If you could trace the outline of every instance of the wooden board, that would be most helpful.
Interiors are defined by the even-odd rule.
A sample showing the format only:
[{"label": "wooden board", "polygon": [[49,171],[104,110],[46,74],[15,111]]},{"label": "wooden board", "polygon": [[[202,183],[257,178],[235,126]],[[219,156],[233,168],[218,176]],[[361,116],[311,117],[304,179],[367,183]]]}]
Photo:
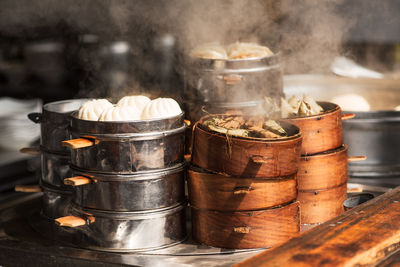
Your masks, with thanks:
[{"label": "wooden board", "polygon": [[259,254],[243,262],[236,265],[241,267],[280,266],[348,266],[379,265],[380,261],[400,248],[400,187],[399,187],[344,213],[336,218],[329,221],[308,231],[297,237],[275,248]]}]

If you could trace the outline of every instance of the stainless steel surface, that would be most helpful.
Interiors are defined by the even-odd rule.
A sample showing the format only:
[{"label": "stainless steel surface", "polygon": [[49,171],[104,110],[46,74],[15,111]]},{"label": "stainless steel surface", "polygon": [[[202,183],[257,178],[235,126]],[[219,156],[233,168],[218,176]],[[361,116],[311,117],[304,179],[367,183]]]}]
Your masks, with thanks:
[{"label": "stainless steel surface", "polygon": [[343,132],[344,142],[349,145],[349,155],[364,155],[368,157],[365,161],[353,162],[349,162],[349,175],[353,177],[379,177],[383,176],[390,177],[395,177],[400,175],[400,160],[398,152],[400,151],[400,112],[394,111],[377,111],[373,112],[355,112],[356,118],[343,122]]},{"label": "stainless steel surface", "polygon": [[54,219],[65,216],[69,215],[69,210],[72,199],[72,192],[64,191],[55,189],[50,186],[42,184],[41,186],[43,191],[42,204],[42,212],[45,216],[49,218]]},{"label": "stainless steel surface", "polygon": [[273,55],[273,56],[255,59],[240,59],[230,60],[216,59],[186,58],[184,78],[185,82],[184,88],[185,100],[192,102],[210,103],[223,102],[236,102],[261,100],[266,96],[279,98],[282,94],[282,72],[280,64],[280,53]]},{"label": "stainless steel surface", "polygon": [[95,138],[96,142],[93,146],[76,149],[71,149],[71,163],[76,167],[85,171],[89,171],[118,174],[130,174],[143,171],[159,170],[170,167],[178,163],[183,162],[184,152],[184,134],[186,126],[183,120],[183,113],[175,118],[152,120],[148,120],[132,122],[97,122],[80,120],[74,117],[72,119],[72,127],[71,132],[73,138],[78,138],[89,135]]},{"label": "stainless steel surface", "polygon": [[73,244],[80,247],[96,250],[115,252],[128,252],[148,250],[170,246],[182,242],[186,237],[186,223],[185,210],[186,204],[184,203],[163,209],[147,211],[133,212],[109,212],[90,209],[82,209],[76,206],[71,207],[70,214],[82,218],[94,217],[94,221],[87,220],[86,225],[67,230],[74,236]]},{"label": "stainless steel surface", "polygon": [[[397,154],[400,148],[400,112],[393,110],[400,102],[400,81],[387,79],[353,79],[330,76],[318,75],[295,75],[285,77],[284,81],[285,85],[284,91],[286,95],[297,94],[307,94],[312,96],[321,101],[322,100],[330,101],[334,96],[351,93],[359,95],[363,97],[369,102],[372,111],[366,112],[351,112],[356,114],[355,118],[343,121],[343,133],[344,141],[349,147],[349,156],[357,156],[364,155],[368,158],[364,161],[354,162],[349,162],[349,175],[352,177],[395,177],[400,175],[400,159]],[[343,111],[344,114],[352,111]]]},{"label": "stainless steel surface", "polygon": [[70,135],[69,130],[70,120],[70,116],[72,112],[78,110],[80,107],[87,99],[69,99],[71,100],[66,100],[54,102],[49,103],[44,105],[42,109],[42,113],[32,113],[27,116],[32,120],[37,123],[41,122],[41,145],[45,150],[50,151],[54,153],[70,153],[67,149],[61,145],[61,141],[68,139]]},{"label": "stainless steel surface", "polygon": [[67,190],[71,191],[72,190],[71,186],[65,185],[63,181],[64,179],[72,176],[72,172],[70,168],[70,156],[68,155],[51,153],[46,151],[42,149],[41,152],[41,171],[42,169],[41,181],[50,185],[58,188],[63,190]]},{"label": "stainless steel surface", "polygon": [[175,166],[161,171],[150,172],[145,174],[123,175],[110,175],[73,170],[73,176],[82,176],[91,177],[93,182],[89,184],[74,187],[74,202],[81,207],[101,210],[116,211],[140,211],[164,208],[175,205],[185,200],[184,181],[185,170],[183,164],[179,164]]}]

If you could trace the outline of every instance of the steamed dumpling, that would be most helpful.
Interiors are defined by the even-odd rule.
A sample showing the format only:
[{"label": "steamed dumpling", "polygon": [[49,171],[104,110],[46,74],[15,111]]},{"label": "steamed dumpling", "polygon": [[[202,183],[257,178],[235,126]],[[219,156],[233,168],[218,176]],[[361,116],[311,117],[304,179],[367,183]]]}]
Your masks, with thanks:
[{"label": "steamed dumpling", "polygon": [[228,48],[228,58],[231,59],[239,59],[258,58],[265,57],[273,55],[273,53],[268,47],[259,45],[255,43],[247,43],[237,42],[233,44],[231,44]]},{"label": "steamed dumpling", "polygon": [[143,110],[141,115],[141,119],[154,119],[172,117],[178,115],[182,113],[182,111],[179,105],[174,99],[170,98],[158,98],[151,101],[147,104]]},{"label": "steamed dumpling", "polygon": [[118,101],[117,106],[133,106],[137,108],[138,110],[142,111],[145,106],[151,101],[148,97],[141,95],[137,95],[133,96],[125,96]]},{"label": "steamed dumpling", "polygon": [[113,106],[108,100],[104,99],[93,99],[95,100],[90,100],[84,103],[79,110],[78,114],[78,118],[84,120],[88,120],[97,121],[101,113],[105,110]]},{"label": "steamed dumpling", "polygon": [[136,107],[132,106],[113,106],[102,112],[99,117],[99,121],[126,121],[139,120],[141,112]]},{"label": "steamed dumpling", "polygon": [[209,59],[227,59],[227,55],[225,50],[224,47],[218,44],[214,43],[208,43],[210,44],[205,44],[195,48],[191,53],[191,56],[194,57]]},{"label": "steamed dumpling", "polygon": [[341,108],[342,110],[349,111],[368,111],[370,110],[370,106],[366,99],[363,97],[357,94],[343,94],[345,95],[341,95],[333,97],[331,101],[334,103],[338,104]]}]

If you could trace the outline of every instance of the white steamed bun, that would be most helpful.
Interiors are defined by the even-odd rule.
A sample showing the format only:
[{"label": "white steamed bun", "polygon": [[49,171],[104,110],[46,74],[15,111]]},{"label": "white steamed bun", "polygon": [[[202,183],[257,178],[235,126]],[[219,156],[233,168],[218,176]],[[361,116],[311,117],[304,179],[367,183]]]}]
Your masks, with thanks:
[{"label": "white steamed bun", "polygon": [[139,120],[141,112],[136,107],[132,106],[114,106],[107,109],[101,113],[99,117],[99,121],[126,121]]},{"label": "white steamed bun", "polygon": [[197,47],[191,52],[191,56],[194,57],[209,59],[227,59],[227,55],[225,50],[224,47],[216,43],[209,43]]},{"label": "white steamed bun", "polygon": [[125,96],[118,101],[117,106],[135,106],[138,110],[142,111],[143,109],[146,105],[148,103],[151,101],[148,97],[141,95],[135,95],[133,96]]},{"label": "white steamed bun", "polygon": [[257,58],[265,57],[273,55],[273,53],[268,47],[259,45],[255,43],[236,42],[228,46],[228,58],[232,59]]},{"label": "white steamed bun", "polygon": [[105,110],[113,106],[107,99],[94,99],[86,102],[80,107],[78,114],[78,118],[84,120],[88,120],[97,121],[101,113]]},{"label": "white steamed bun", "polygon": [[143,110],[141,115],[141,119],[155,119],[171,117],[178,115],[182,113],[182,111],[179,105],[174,99],[170,98],[158,98],[151,101],[147,104]]},{"label": "white steamed bun", "polygon": [[368,111],[370,110],[370,106],[366,99],[363,97],[357,94],[346,94],[342,95],[336,96],[332,98],[331,102],[338,104],[340,106],[342,110],[349,111]]}]

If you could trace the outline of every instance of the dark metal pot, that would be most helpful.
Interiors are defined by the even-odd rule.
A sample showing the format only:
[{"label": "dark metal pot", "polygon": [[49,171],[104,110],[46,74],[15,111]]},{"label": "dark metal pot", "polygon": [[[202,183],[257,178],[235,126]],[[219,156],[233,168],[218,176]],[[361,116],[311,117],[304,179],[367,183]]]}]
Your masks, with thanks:
[{"label": "dark metal pot", "polygon": [[179,204],[165,209],[134,212],[110,212],[72,207],[70,215],[74,215],[74,221],[81,221],[81,224],[68,223],[69,216],[65,221],[61,217],[56,221],[62,226],[70,225],[75,231],[72,233],[80,238],[75,238],[77,246],[101,251],[120,252],[130,252],[157,249],[173,245],[182,242],[186,237],[186,233],[185,210],[186,204]]},{"label": "dark metal pot", "polygon": [[42,172],[41,181],[45,183],[63,190],[67,190],[71,191],[72,187],[64,184],[64,179],[73,176],[70,167],[70,156],[68,155],[51,153],[46,151],[42,149],[40,152],[41,154],[41,170]]},{"label": "dark metal pot", "polygon": [[71,202],[72,198],[72,192],[67,191],[59,190],[43,183],[42,182],[41,186],[43,194],[42,201],[42,212],[46,217],[54,219],[64,216],[68,215]]},{"label": "dark metal pot", "polygon": [[344,142],[348,143],[350,154],[366,155],[366,161],[352,162],[349,163],[349,175],[353,177],[365,177],[400,176],[400,160],[398,156],[398,151],[400,151],[400,112],[396,111],[376,111],[374,112],[354,112],[356,116],[354,119],[343,122],[343,128]]},{"label": "dark metal pot", "polygon": [[266,96],[278,98],[282,96],[282,72],[280,62],[280,53],[268,57],[253,59],[234,59],[229,60],[219,59],[207,59],[187,57],[185,61],[186,68],[184,75],[185,84],[184,89],[185,99],[194,102],[210,103],[227,102],[237,102],[261,100]]},{"label": "dark metal pot", "polygon": [[41,146],[46,150],[55,153],[61,153],[68,154],[68,150],[61,145],[61,141],[68,139],[70,134],[68,129],[70,124],[70,116],[72,112],[78,110],[80,107],[87,99],[69,99],[71,100],[66,100],[54,102],[49,103],[44,105],[42,109],[42,113],[32,113],[27,116],[36,123],[41,123]]},{"label": "dark metal pot", "polygon": [[131,174],[144,171],[161,170],[175,165],[184,161],[184,133],[186,126],[183,120],[183,113],[175,117],[166,119],[136,121],[128,122],[105,122],[81,120],[72,115],[71,122],[71,136],[78,139],[62,142],[71,148],[71,164],[81,170],[117,174]]},{"label": "dark metal pot", "polygon": [[66,179],[65,182],[73,185],[75,190],[73,199],[75,203],[81,207],[101,210],[114,211],[140,211],[164,208],[175,205],[185,200],[184,185],[184,164],[178,164],[178,165],[161,171],[157,171],[144,174],[122,175],[114,175],[84,172],[77,170],[72,170],[75,177]]}]

